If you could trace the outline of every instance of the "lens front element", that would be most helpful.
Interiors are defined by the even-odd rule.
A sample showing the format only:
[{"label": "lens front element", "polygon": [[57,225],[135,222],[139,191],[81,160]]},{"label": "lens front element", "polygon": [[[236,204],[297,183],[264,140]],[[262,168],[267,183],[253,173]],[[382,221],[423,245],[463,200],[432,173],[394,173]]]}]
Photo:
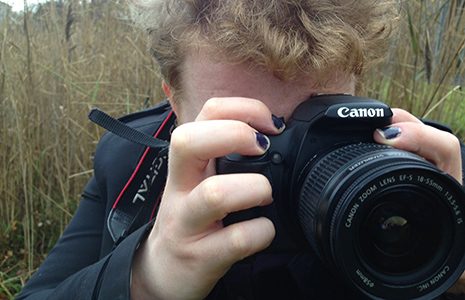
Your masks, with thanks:
[{"label": "lens front element", "polygon": [[450,237],[452,233],[443,234],[449,228],[454,228],[447,216],[447,207],[438,201],[432,201],[434,195],[426,190],[421,190],[415,186],[397,186],[386,191],[379,196],[372,200],[373,208],[368,208],[367,215],[360,228],[360,253],[371,268],[381,273],[394,275],[405,275],[426,266],[438,252],[440,248],[450,248]]}]

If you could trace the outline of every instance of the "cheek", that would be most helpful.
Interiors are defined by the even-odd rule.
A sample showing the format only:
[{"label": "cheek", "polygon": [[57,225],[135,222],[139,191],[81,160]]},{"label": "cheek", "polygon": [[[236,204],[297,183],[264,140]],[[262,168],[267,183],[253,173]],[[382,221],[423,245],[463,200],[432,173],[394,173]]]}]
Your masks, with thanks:
[{"label": "cheek", "polygon": [[181,124],[195,121],[195,120],[197,116],[200,112],[204,104],[203,102],[196,101],[182,100],[178,103],[177,107],[178,106],[175,110],[176,116],[177,114],[178,123]]},{"label": "cheek", "polygon": [[283,101],[279,103],[270,103],[268,106],[273,114],[279,117],[284,117],[285,121],[288,121],[299,104],[303,102],[305,100],[300,100],[298,101]]},{"label": "cheek", "polygon": [[294,111],[300,103],[297,103],[297,104],[290,106],[288,106],[285,110],[285,112],[283,116],[285,119],[285,121],[288,121],[292,115]]}]

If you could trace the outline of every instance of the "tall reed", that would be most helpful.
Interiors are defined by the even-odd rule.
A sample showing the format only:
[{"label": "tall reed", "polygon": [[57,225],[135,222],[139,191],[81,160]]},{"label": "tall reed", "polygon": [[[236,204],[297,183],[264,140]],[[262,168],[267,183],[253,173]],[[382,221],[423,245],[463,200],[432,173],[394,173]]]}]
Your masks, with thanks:
[{"label": "tall reed", "polygon": [[465,134],[465,91],[463,87],[465,83],[465,0],[424,1],[415,0],[403,2],[404,17],[398,39],[391,51],[387,60],[370,75],[370,79],[367,83],[367,91],[369,95],[383,99],[395,106],[403,107],[421,117],[438,120],[450,125],[456,134],[463,138]]},{"label": "tall reed", "polygon": [[24,280],[39,264],[69,221],[78,203],[83,186],[92,174],[92,154],[102,131],[87,120],[87,114],[91,107],[98,106],[116,116],[135,111],[153,104],[161,98],[159,91],[159,79],[152,61],[146,53],[145,33],[135,31],[126,19],[126,9],[122,1],[94,1],[90,4],[84,1],[65,1],[56,3],[52,2],[19,15],[13,15],[0,26],[0,251],[0,298],[11,297],[16,293]]}]

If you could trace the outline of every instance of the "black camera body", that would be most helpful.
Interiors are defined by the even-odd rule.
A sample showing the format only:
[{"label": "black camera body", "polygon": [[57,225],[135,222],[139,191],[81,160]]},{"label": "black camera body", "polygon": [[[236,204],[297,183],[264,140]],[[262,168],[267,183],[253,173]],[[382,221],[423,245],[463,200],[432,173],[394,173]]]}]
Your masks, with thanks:
[{"label": "black camera body", "polygon": [[276,228],[276,237],[268,251],[274,252],[300,250],[313,252],[352,288],[373,299],[433,299],[447,290],[459,277],[465,268],[465,194],[461,185],[451,177],[417,155],[375,143],[373,137],[374,129],[386,127],[391,123],[392,112],[387,105],[376,100],[346,95],[323,95],[313,97],[299,105],[288,122],[285,132],[277,136],[270,136],[271,146],[264,155],[257,157],[248,157],[232,154],[217,160],[217,173],[262,173],[271,181],[274,203],[270,206],[231,214],[223,221],[227,224],[259,216],[266,216],[272,220]]}]

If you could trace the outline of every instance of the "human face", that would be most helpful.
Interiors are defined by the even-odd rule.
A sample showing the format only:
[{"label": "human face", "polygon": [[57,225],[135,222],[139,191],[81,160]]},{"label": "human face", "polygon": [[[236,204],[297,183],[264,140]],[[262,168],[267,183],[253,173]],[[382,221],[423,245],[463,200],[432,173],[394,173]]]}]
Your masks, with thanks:
[{"label": "human face", "polygon": [[186,123],[194,120],[208,99],[222,97],[240,97],[257,99],[263,102],[271,111],[275,115],[288,119],[298,105],[316,93],[324,93],[328,94],[341,93],[355,94],[355,81],[353,76],[336,72],[330,74],[328,82],[325,86],[317,86],[315,78],[307,75],[292,81],[284,81],[276,77],[272,73],[245,63],[237,64],[225,63],[207,51],[203,50],[188,53],[181,67],[181,77],[182,95],[173,102],[179,123]]}]

